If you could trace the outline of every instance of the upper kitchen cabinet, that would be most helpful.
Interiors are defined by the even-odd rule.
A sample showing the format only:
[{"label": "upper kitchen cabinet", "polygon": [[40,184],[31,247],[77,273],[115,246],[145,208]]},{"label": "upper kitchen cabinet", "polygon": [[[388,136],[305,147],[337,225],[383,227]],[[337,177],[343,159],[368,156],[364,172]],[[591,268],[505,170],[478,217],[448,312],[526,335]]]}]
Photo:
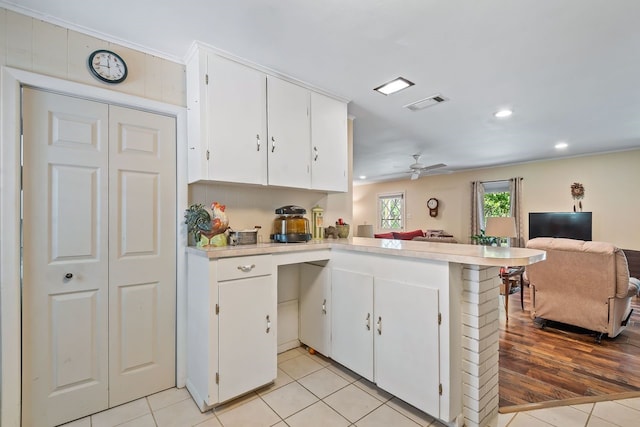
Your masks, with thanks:
[{"label": "upper kitchen cabinet", "polygon": [[252,184],[267,184],[267,137],[266,92],[265,74],[259,71],[213,54],[208,54],[200,50],[187,64],[187,85],[189,132],[188,139],[189,149],[188,158],[189,182],[205,180]]},{"label": "upper kitchen cabinet", "polygon": [[311,188],[322,189],[329,191],[344,192],[348,191],[348,154],[347,131],[347,104],[319,93],[311,92],[311,140],[312,144],[311,173]]},{"label": "upper kitchen cabinet", "polygon": [[212,181],[309,189],[322,191],[347,192],[348,151],[347,146],[346,103],[319,93],[315,90],[273,75],[269,71],[258,66],[249,66],[217,54],[215,50],[196,43],[187,58],[188,156],[188,182]]},{"label": "upper kitchen cabinet", "polygon": [[268,75],[267,80],[267,100],[269,145],[268,154],[268,185],[302,188],[310,188],[311,182],[310,159],[310,91],[302,87]]}]

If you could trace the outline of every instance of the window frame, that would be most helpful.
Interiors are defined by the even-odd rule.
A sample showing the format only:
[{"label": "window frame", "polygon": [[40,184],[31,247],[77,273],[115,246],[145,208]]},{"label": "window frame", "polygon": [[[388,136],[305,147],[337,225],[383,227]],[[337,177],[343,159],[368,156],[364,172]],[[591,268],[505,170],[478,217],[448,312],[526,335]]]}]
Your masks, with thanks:
[{"label": "window frame", "polygon": [[[405,191],[398,191],[394,192],[378,193],[376,196],[376,229],[380,232],[394,232],[392,231],[400,232],[404,231],[406,227],[406,196]],[[400,228],[386,228],[382,226],[383,222],[382,213],[382,199],[400,199]]]}]

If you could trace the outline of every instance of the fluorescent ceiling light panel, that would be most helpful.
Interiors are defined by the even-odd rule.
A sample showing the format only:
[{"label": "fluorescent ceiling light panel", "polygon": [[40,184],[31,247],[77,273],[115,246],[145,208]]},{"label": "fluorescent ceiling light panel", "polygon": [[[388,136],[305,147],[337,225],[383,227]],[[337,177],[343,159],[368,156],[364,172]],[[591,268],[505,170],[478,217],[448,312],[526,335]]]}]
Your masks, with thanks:
[{"label": "fluorescent ceiling light panel", "polygon": [[378,87],[373,90],[380,92],[385,95],[389,95],[397,92],[414,85],[414,83],[402,77],[399,77]]}]

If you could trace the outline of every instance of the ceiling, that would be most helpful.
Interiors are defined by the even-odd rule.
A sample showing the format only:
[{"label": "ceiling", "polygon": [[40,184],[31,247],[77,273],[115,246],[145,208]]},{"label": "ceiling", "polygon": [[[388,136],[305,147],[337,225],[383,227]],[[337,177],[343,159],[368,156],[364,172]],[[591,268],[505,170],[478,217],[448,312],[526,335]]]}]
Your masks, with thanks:
[{"label": "ceiling", "polygon": [[[423,164],[446,163],[448,171],[454,171],[601,152],[640,148],[640,1],[557,0],[321,0],[238,0],[234,1],[190,0],[116,0],[102,1],[36,0],[0,1],[7,8],[181,62],[195,39],[350,100],[349,112],[354,118],[354,181],[366,174],[367,182],[385,179],[408,179],[407,168],[413,161],[412,154],[421,153]],[[416,85],[387,97],[372,89],[400,75],[412,81]],[[437,93],[450,100],[414,113],[402,106]],[[509,119],[497,119],[492,114],[505,106],[515,112]],[[565,141],[569,147],[562,151],[554,150],[555,143]]]}]

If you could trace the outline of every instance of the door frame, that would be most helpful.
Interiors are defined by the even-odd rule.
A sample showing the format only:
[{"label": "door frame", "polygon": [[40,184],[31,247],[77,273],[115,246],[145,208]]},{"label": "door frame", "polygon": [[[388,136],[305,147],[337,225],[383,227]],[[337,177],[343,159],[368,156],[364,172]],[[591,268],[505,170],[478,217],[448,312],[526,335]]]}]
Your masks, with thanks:
[{"label": "door frame", "polygon": [[[160,102],[103,88],[69,81],[3,66],[0,70],[0,138],[2,142],[0,150],[0,247],[0,379],[0,425],[11,427],[20,427],[21,417],[21,333],[20,232],[20,185],[21,181],[20,152],[21,85],[27,85],[37,88],[171,116],[176,118],[176,218],[181,219],[188,203],[187,158],[187,120],[185,107]],[[176,385],[184,388],[186,377],[186,256],[187,234],[186,225],[178,219],[176,228]]]}]

